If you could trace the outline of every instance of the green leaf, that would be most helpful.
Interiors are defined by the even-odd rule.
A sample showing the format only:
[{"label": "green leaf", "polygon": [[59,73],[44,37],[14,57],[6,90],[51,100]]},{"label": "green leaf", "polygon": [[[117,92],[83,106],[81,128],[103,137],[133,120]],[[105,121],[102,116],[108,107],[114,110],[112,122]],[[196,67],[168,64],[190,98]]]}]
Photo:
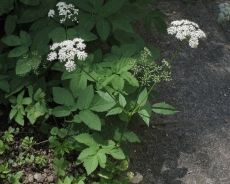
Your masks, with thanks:
[{"label": "green leaf", "polygon": [[54,95],[53,99],[57,104],[61,104],[66,106],[70,106],[73,105],[74,101],[74,99],[71,93],[66,89],[59,87],[54,87],[52,88],[53,90],[53,97]]},{"label": "green leaf", "polygon": [[32,99],[29,97],[25,97],[27,98],[22,99],[22,104],[25,105],[30,105],[28,104],[32,103]]},{"label": "green leaf", "polygon": [[121,148],[113,148],[115,149],[110,149],[109,152],[112,157],[119,160],[125,159],[125,155],[122,150]]},{"label": "green leaf", "polygon": [[2,42],[9,46],[16,46],[21,45],[21,41],[19,37],[14,35],[10,35],[10,36],[3,37],[1,40]]},{"label": "green leaf", "polygon": [[31,71],[31,69],[32,69],[30,65],[28,65],[27,60],[28,59],[20,59],[19,61],[18,59],[16,66],[15,71],[16,69],[16,74],[19,75],[25,74]]},{"label": "green leaf", "polygon": [[82,110],[84,111],[80,111],[79,116],[80,118],[89,128],[100,131],[101,129],[101,122],[99,117],[91,111],[89,110]]},{"label": "green leaf", "polygon": [[56,127],[53,127],[50,132],[52,135],[57,135],[59,131],[60,130]]},{"label": "green leaf", "polygon": [[148,100],[147,103],[138,110],[138,113],[143,120],[147,125],[148,127],[149,125],[149,124],[152,112],[150,103],[149,102]]},{"label": "green leaf", "polygon": [[112,109],[105,115],[107,116],[111,115],[120,114],[122,112],[122,108],[118,107]]},{"label": "green leaf", "polygon": [[93,7],[95,12],[98,12],[102,6],[104,2],[104,0],[87,0],[90,2],[90,5],[91,3]]},{"label": "green leaf", "polygon": [[140,106],[144,106],[145,105],[148,98],[147,94],[148,96],[147,90],[145,87],[144,89],[140,94],[138,98],[137,102]]},{"label": "green leaf", "polygon": [[18,112],[15,117],[15,121],[22,126],[24,126],[24,119],[23,115],[19,112]]},{"label": "green leaf", "polygon": [[26,46],[24,47],[29,47],[31,45],[32,41],[30,35],[31,34],[26,33],[28,32],[22,31],[20,33],[20,37],[22,45]]},{"label": "green leaf", "polygon": [[126,17],[121,14],[114,14],[114,15],[110,17],[111,23],[112,21],[113,29],[115,30],[120,29],[118,30],[122,30],[129,33],[134,33],[133,29],[129,21]]},{"label": "green leaf", "polygon": [[78,26],[74,27],[76,29],[78,36],[76,36],[82,38],[85,42],[90,41],[96,40],[98,37],[96,35],[89,31],[86,31],[83,27]]},{"label": "green leaf", "polygon": [[96,92],[100,95],[101,99],[102,98],[108,102],[113,103],[115,103],[116,105],[115,99],[114,101],[114,97],[113,99],[109,94],[110,93],[99,91]]},{"label": "green leaf", "polygon": [[106,161],[106,157],[105,152],[103,149],[100,149],[97,153],[97,155],[100,167],[105,168]]},{"label": "green leaf", "polygon": [[64,128],[61,128],[58,133],[58,136],[61,138],[63,138],[67,136],[68,132],[68,130]]},{"label": "green leaf", "polygon": [[13,49],[9,52],[8,57],[18,57],[23,55],[27,53],[28,51],[28,47],[23,46],[19,46]]},{"label": "green leaf", "polygon": [[98,165],[98,159],[97,155],[92,155],[94,156],[90,156],[85,159],[83,165],[85,168],[87,172],[87,175],[90,175],[95,169],[96,171],[96,169]]},{"label": "green leaf", "polygon": [[105,4],[101,9],[99,13],[101,15],[104,17],[107,17],[115,13],[121,8],[125,1],[123,0],[111,0],[106,3]]},{"label": "green leaf", "polygon": [[95,13],[97,12],[94,12],[94,8],[93,8],[92,4],[91,4],[87,1],[78,0],[74,0],[73,3],[76,7],[78,7],[83,10],[87,12],[94,13]]},{"label": "green leaf", "polygon": [[58,106],[53,109],[52,110],[52,114],[56,117],[63,117],[68,116],[72,113],[71,112],[68,107],[64,106]]},{"label": "green leaf", "polygon": [[132,69],[133,65],[130,61],[133,59],[130,58],[123,58],[119,60],[116,60],[116,61],[112,63],[111,68],[114,73],[120,74],[125,71],[127,71],[131,69]]},{"label": "green leaf", "polygon": [[86,87],[80,94],[78,98],[77,105],[80,110],[87,109],[89,108],[90,104],[91,103],[94,96],[94,92],[93,87],[94,86],[90,85]]},{"label": "green leaf", "polygon": [[90,146],[90,147],[83,150],[80,154],[77,159],[83,161],[89,156],[96,155],[98,151],[98,147],[94,146]]},{"label": "green leaf", "polygon": [[157,103],[152,106],[152,110],[156,113],[167,115],[171,115],[179,112],[181,112],[177,110],[172,106],[166,103],[162,102],[163,103]]},{"label": "green leaf", "polygon": [[97,146],[97,144],[90,134],[86,133],[83,133],[77,136],[75,136],[75,138],[78,142],[86,145],[92,147],[93,146]]},{"label": "green leaf", "polygon": [[127,71],[122,71],[124,72],[121,72],[120,76],[127,81],[130,85],[134,86],[139,87],[139,85],[138,81],[131,73]]},{"label": "green leaf", "polygon": [[124,134],[124,138],[128,141],[132,143],[135,142],[140,142],[140,141],[137,135],[133,132],[125,132]]},{"label": "green leaf", "polygon": [[[81,91],[83,91],[87,86],[87,77],[85,73],[84,72],[80,73],[76,71],[73,71],[72,75],[70,75],[71,80],[70,81],[70,88],[74,96],[74,97],[78,97]],[[62,80],[66,79],[62,77]]]},{"label": "green leaf", "polygon": [[9,92],[10,90],[9,82],[6,80],[0,80],[0,89],[4,90],[5,92]]},{"label": "green leaf", "polygon": [[119,94],[119,102],[122,107],[125,107],[126,103],[125,97],[120,93]]},{"label": "green leaf", "polygon": [[168,34],[167,31],[167,25],[164,20],[160,19],[162,18],[154,17],[152,20],[157,30],[161,33],[167,35]]},{"label": "green leaf", "polygon": [[26,5],[34,6],[39,5],[39,4],[41,0],[19,0]]},{"label": "green leaf", "polygon": [[55,44],[57,41],[58,43],[63,41],[66,40],[66,32],[64,28],[60,26],[60,27],[55,28],[54,30],[49,33],[49,38],[51,38]]},{"label": "green leaf", "polygon": [[96,22],[96,28],[99,35],[102,40],[104,41],[108,38],[110,31],[110,26],[109,22],[105,19],[102,19]]},{"label": "green leaf", "polygon": [[109,102],[107,101],[97,94],[98,95],[95,95],[90,105],[90,110],[98,112],[103,112],[108,110],[112,108],[116,103],[115,101],[109,101]]},{"label": "green leaf", "polygon": [[6,0],[8,1],[4,0],[1,0],[0,3],[1,4],[0,7],[0,16],[6,13],[7,13],[14,8],[14,0]]},{"label": "green leaf", "polygon": [[124,79],[118,75],[114,75],[113,80],[112,79],[111,83],[114,89],[118,91],[122,91],[124,87]]},{"label": "green leaf", "polygon": [[32,7],[28,7],[28,8],[24,10],[18,22],[20,24],[24,23],[33,22],[38,19],[42,17],[47,16],[48,11],[54,7],[57,2],[55,1],[57,0],[48,0],[50,1],[45,0],[41,0],[41,3],[37,6]]},{"label": "green leaf", "polygon": [[12,108],[14,109],[11,109],[9,116],[10,120],[12,120],[12,119],[16,114],[18,111],[16,108]]},{"label": "green leaf", "polygon": [[6,21],[5,22],[5,26],[4,27],[5,31],[8,36],[12,34],[14,32],[16,25],[16,23],[18,19],[16,15],[8,15]]}]

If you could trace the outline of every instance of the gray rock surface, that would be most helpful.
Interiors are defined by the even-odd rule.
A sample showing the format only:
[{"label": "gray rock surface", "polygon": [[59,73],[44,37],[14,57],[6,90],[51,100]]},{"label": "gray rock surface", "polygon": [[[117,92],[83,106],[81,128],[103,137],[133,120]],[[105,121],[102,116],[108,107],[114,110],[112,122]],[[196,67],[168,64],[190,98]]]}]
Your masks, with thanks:
[{"label": "gray rock surface", "polygon": [[[171,21],[176,20],[187,19],[196,22],[206,34],[207,38],[201,41],[197,49],[192,49],[187,45],[183,48],[172,64],[172,81],[159,84],[155,90],[160,94],[160,98],[156,102],[164,101],[171,104],[181,111],[178,115],[168,116],[162,116],[154,114],[150,126],[155,128],[148,128],[140,127],[134,128],[143,143],[139,144],[131,145],[132,155],[132,162],[130,170],[141,173],[144,178],[141,184],[230,184],[230,113],[230,60],[229,41],[230,35],[228,23],[221,25],[217,23],[218,12],[219,10],[217,6],[219,1],[201,1],[187,6],[181,1],[170,1],[160,0],[149,9],[157,8],[169,16],[166,20],[169,26]],[[162,51],[162,57],[169,60],[173,52],[180,43],[174,36],[162,36],[153,27],[150,33],[146,33],[143,28],[143,22],[137,26],[137,29],[148,43],[157,47]]]}]

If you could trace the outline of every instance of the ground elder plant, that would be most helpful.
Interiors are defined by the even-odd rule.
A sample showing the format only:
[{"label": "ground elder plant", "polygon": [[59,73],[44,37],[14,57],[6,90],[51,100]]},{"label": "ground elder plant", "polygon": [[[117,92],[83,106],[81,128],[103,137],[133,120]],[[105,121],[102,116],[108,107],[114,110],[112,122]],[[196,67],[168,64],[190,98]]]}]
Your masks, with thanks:
[{"label": "ground elder plant", "polygon": [[170,115],[180,112],[172,106],[164,102],[150,103],[151,96],[155,97],[153,91],[154,87],[161,81],[170,81],[170,66],[178,51],[169,60],[163,59],[160,63],[155,61],[160,59],[159,50],[152,46],[145,44],[142,38],[134,31],[133,24],[142,19],[148,32],[153,24],[162,34],[173,34],[184,43],[188,42],[192,48],[197,48],[199,39],[206,36],[197,24],[186,20],[176,21],[168,29],[164,20],[167,16],[158,10],[145,11],[147,6],[154,2],[154,0],[83,0],[68,0],[64,1],[50,0],[12,0],[6,1],[0,0],[1,39],[0,44],[0,113],[2,120],[0,136],[0,182],[19,183],[27,182],[27,173],[22,168],[38,169],[37,172],[42,172],[45,168],[50,167],[56,177],[53,183],[102,184],[127,184],[135,177],[132,171],[127,172],[130,162],[128,144],[141,141],[130,128],[134,123],[134,119],[150,124],[150,118],[153,112],[166,115]]}]

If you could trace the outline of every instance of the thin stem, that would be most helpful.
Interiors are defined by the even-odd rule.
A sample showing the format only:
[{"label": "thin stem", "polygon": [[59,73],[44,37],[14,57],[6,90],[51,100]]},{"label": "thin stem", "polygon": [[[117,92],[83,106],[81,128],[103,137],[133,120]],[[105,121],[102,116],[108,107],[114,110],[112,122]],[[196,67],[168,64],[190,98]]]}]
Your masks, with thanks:
[{"label": "thin stem", "polygon": [[36,145],[42,144],[48,142],[49,142],[49,140],[44,140],[46,141],[42,141],[38,143],[33,144]]},{"label": "thin stem", "polygon": [[128,119],[129,120],[127,120],[122,132],[121,136],[116,146],[119,147],[125,132],[130,121],[131,116],[130,114]]},{"label": "thin stem", "polygon": [[169,62],[170,65],[172,62],[175,58],[179,51],[187,40],[188,39],[184,39],[184,41],[183,39],[179,46],[176,50]]}]

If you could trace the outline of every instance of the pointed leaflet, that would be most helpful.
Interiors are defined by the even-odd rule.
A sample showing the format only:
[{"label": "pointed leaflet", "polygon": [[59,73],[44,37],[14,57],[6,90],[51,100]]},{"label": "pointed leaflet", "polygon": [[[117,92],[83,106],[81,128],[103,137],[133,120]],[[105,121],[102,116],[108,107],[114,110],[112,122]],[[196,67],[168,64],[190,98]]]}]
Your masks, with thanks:
[{"label": "pointed leaflet", "polygon": [[132,61],[132,58],[123,58],[119,60],[113,62],[111,68],[114,73],[121,74],[122,72],[130,70],[133,66],[130,61]]},{"label": "pointed leaflet", "polygon": [[110,31],[110,24],[106,19],[102,19],[96,22],[96,26],[97,32],[102,40],[105,41],[109,35]]},{"label": "pointed leaflet", "polygon": [[85,168],[87,172],[87,175],[90,175],[95,169],[96,171],[96,169],[98,165],[98,159],[97,155],[94,155],[87,157],[84,161],[83,165]]},{"label": "pointed leaflet", "polygon": [[127,81],[130,85],[134,86],[139,87],[139,85],[138,81],[131,73],[127,71],[122,71],[124,72],[121,72],[120,76]]},{"label": "pointed leaflet", "polygon": [[118,107],[115,108],[110,110],[106,115],[107,116],[111,115],[120,114],[122,112],[122,108]]},{"label": "pointed leaflet", "polygon": [[144,89],[140,94],[138,98],[137,102],[140,106],[144,106],[146,103],[148,97],[147,94],[148,96],[147,90],[145,87]]},{"label": "pointed leaflet", "polygon": [[82,110],[84,111],[80,111],[79,116],[80,118],[89,128],[100,131],[101,129],[101,122],[99,117],[91,111],[89,110]]},{"label": "pointed leaflet", "polygon": [[106,17],[107,17],[113,14],[114,13],[115,13],[121,8],[125,1],[123,0],[112,0],[110,1],[109,1],[106,3],[105,4],[101,9],[99,13],[101,16]]},{"label": "pointed leaflet", "polygon": [[21,41],[19,37],[14,35],[9,35],[11,36],[3,37],[1,40],[2,42],[9,46],[16,46],[21,45]]},{"label": "pointed leaflet", "polygon": [[52,110],[52,114],[56,117],[62,117],[69,116],[71,112],[68,107],[64,106],[58,106],[53,109]]},{"label": "pointed leaflet", "polygon": [[128,33],[134,33],[133,29],[128,19],[129,18],[127,18],[122,14],[117,13],[113,15],[109,18],[112,23],[113,27],[113,30],[122,30]]},{"label": "pointed leaflet", "polygon": [[17,19],[18,19],[16,15],[8,15],[6,21],[5,20],[5,24],[4,28],[7,35],[11,35],[14,31],[16,26]]},{"label": "pointed leaflet", "polygon": [[93,87],[94,86],[90,85],[86,87],[80,94],[77,101],[77,106],[80,110],[87,109],[89,108],[90,104],[91,103],[94,96],[94,92]]},{"label": "pointed leaflet", "polygon": [[67,90],[63,88],[59,87],[55,87],[51,88],[53,89],[53,97],[54,101],[58,104],[67,105],[65,106],[70,106],[74,103],[74,99],[71,93]]},{"label": "pointed leaflet", "polygon": [[125,97],[120,93],[119,94],[119,102],[122,107],[125,107],[126,103]]},{"label": "pointed leaflet", "polygon": [[163,103],[157,103],[152,106],[152,110],[156,113],[167,115],[169,115],[174,114],[180,112],[177,110],[172,106],[166,103],[162,102]]},{"label": "pointed leaflet", "polygon": [[28,51],[28,47],[23,46],[20,46],[16,47],[9,52],[8,57],[18,57],[23,55],[27,53]]},{"label": "pointed leaflet", "polygon": [[20,33],[20,37],[22,45],[26,46],[24,47],[29,47],[31,45],[32,41],[30,34],[24,31],[21,31]]},{"label": "pointed leaflet", "polygon": [[115,101],[111,101],[109,102],[105,100],[100,96],[97,94],[96,94],[93,99],[90,105],[90,110],[98,112],[103,112],[108,110],[112,108],[116,103]]},{"label": "pointed leaflet", "polygon": [[150,118],[152,113],[151,108],[151,106],[149,102],[148,102],[138,110],[138,113],[143,120],[147,125],[148,126],[149,126]]},{"label": "pointed leaflet", "polygon": [[75,138],[78,142],[86,145],[92,147],[93,146],[97,146],[97,144],[90,134],[86,133],[83,133],[77,136],[75,136]]},{"label": "pointed leaflet", "polygon": [[125,132],[124,134],[124,138],[128,141],[132,143],[133,142],[140,142],[140,141],[137,135],[133,132]]}]

